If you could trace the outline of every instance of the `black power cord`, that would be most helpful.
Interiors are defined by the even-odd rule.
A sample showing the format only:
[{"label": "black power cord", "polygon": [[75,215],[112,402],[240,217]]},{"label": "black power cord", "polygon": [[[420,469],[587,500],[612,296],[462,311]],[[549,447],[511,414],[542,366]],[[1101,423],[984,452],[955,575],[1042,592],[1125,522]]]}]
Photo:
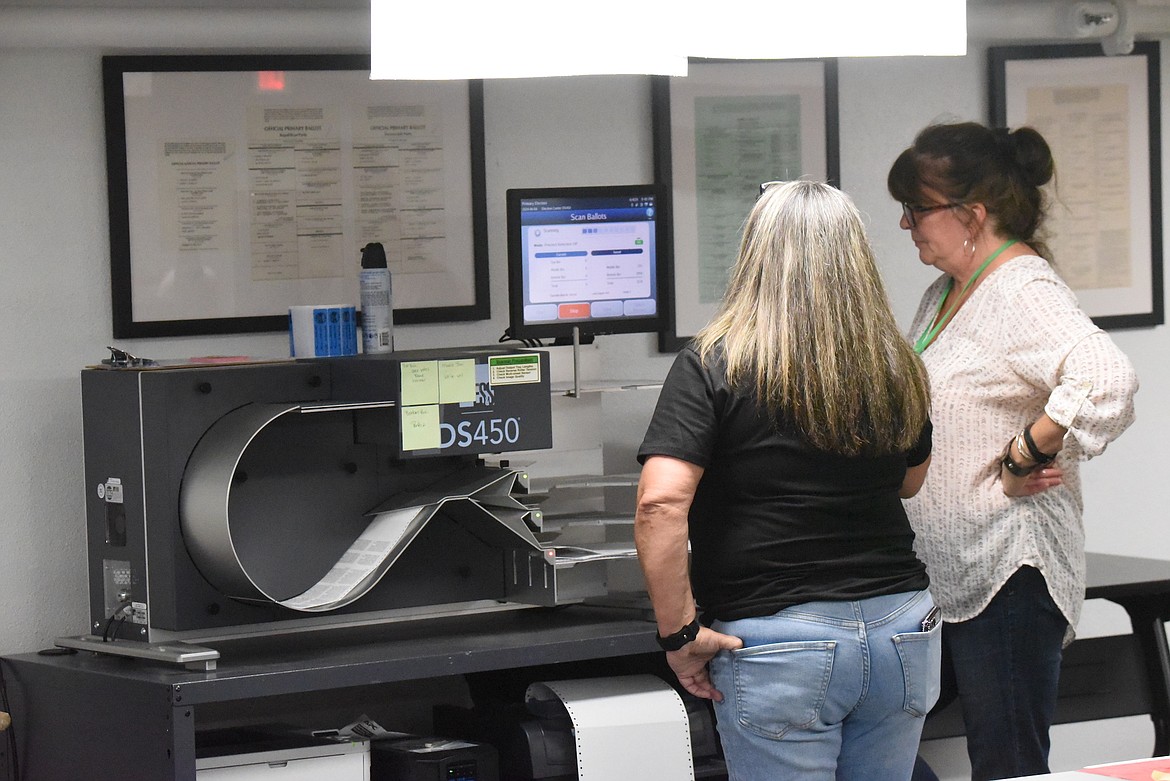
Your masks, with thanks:
[{"label": "black power cord", "polygon": [[499,338],[497,342],[502,343],[513,340],[521,342],[526,348],[537,348],[545,346],[541,340],[532,338],[522,339],[513,336],[509,326]]},{"label": "black power cord", "polygon": [[132,610],[132,603],[128,600],[121,603],[115,611],[110,615],[105,624],[102,635],[103,642],[108,642],[117,638],[117,635],[126,619]]}]

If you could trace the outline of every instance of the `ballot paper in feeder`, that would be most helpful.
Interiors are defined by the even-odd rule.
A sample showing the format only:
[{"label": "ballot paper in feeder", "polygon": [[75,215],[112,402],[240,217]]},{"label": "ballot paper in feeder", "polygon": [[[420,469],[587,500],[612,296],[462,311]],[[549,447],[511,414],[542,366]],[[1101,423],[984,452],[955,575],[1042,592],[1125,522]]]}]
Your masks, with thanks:
[{"label": "ballot paper in feeder", "polygon": [[305,612],[312,612],[332,610],[353,602],[369,591],[386,572],[423,524],[421,521],[433,514],[425,508],[409,507],[404,509],[382,512],[374,516],[364,532],[356,539],[338,561],[320,581],[298,596],[278,602],[283,606]]}]

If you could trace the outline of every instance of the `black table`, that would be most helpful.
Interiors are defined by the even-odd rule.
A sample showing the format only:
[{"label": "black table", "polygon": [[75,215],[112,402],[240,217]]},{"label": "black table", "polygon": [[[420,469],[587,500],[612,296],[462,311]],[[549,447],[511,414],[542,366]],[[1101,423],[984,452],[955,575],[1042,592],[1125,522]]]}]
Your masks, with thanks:
[{"label": "black table", "polygon": [[[1170,562],[1117,555],[1087,553],[1086,598],[1111,600],[1127,611],[1131,625],[1132,634],[1078,639],[1063,653],[1060,687],[1054,720],[1056,724],[1147,714],[1151,717],[1155,732],[1154,756],[1170,755],[1170,659],[1164,625],[1170,614]],[[958,703],[954,703],[930,715],[924,729],[923,739],[962,736],[964,729]]]},{"label": "black table", "polygon": [[[577,606],[551,610],[529,609],[216,644],[222,655],[216,671],[197,672],[146,660],[81,653],[67,656],[19,655],[0,659],[9,692],[24,779],[73,778],[84,767],[86,779],[190,780],[195,778],[196,713],[201,708],[267,697],[569,663],[618,665],[623,661],[649,665],[661,662],[652,625],[641,610]],[[1067,649],[1062,682],[1063,722],[1149,712],[1155,727],[1154,755],[1170,754],[1170,657],[1163,625],[1170,614],[1170,561],[1088,553],[1087,598],[1105,599],[1121,605],[1129,615],[1133,635],[1079,640]],[[5,767],[4,746],[0,741],[0,770]],[[1122,693],[1130,699],[1127,705],[1114,705]]]},{"label": "black table", "polygon": [[195,778],[196,713],[201,706],[287,694],[332,690],[501,670],[660,653],[654,640],[654,625],[631,610],[574,606],[565,608],[519,610],[215,644],[222,654],[216,671],[196,672],[162,663],[81,652],[69,656],[17,655],[0,659],[9,693],[23,779],[53,779],[189,781]]},{"label": "black table", "polygon": [[1170,755],[1170,654],[1164,624],[1170,616],[1170,562],[1117,555],[1088,553],[1086,557],[1087,570],[1086,599],[1101,598],[1115,603],[1125,609],[1130,619],[1133,634],[1148,681],[1149,711],[1155,730],[1154,756]]}]

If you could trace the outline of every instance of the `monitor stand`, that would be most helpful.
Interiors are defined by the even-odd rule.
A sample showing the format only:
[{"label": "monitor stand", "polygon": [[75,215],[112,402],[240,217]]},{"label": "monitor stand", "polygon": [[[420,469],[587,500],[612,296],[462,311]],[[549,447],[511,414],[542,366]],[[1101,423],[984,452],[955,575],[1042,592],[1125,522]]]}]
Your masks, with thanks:
[{"label": "monitor stand", "polygon": [[[595,337],[591,334],[586,335],[582,338],[579,327],[575,325],[572,329],[573,365],[573,390],[567,394],[575,398],[579,398],[581,394],[580,379],[580,348],[581,344],[591,344]],[[557,339],[555,344],[563,343],[561,338]]]}]

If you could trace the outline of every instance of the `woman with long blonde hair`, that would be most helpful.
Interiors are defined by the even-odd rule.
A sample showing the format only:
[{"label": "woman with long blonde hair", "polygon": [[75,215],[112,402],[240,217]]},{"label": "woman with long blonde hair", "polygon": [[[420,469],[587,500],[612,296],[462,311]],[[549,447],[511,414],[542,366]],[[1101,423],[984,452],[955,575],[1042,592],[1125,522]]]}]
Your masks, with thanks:
[{"label": "woman with long blonde hair", "polygon": [[741,246],[720,311],[679,356],[668,376],[638,457],[643,462],[634,534],[667,661],[687,691],[713,700],[731,779],[905,779],[910,777],[924,716],[937,696],[940,639],[925,569],[912,550],[913,537],[899,498],[918,491],[930,460],[929,384],[921,363],[896,326],[859,213],[846,195],[824,183],[796,181],[767,185],[745,222]]},{"label": "woman with long blonde hair", "polygon": [[861,219],[844,194],[826,185],[797,181],[764,189],[776,191],[749,214],[739,254],[720,312],[695,338],[697,352],[706,362],[721,348],[727,365],[727,380],[733,385],[750,385],[773,415],[785,413],[813,445],[853,456],[865,451],[905,450],[914,444],[929,413],[928,380],[920,362],[896,325]]}]

